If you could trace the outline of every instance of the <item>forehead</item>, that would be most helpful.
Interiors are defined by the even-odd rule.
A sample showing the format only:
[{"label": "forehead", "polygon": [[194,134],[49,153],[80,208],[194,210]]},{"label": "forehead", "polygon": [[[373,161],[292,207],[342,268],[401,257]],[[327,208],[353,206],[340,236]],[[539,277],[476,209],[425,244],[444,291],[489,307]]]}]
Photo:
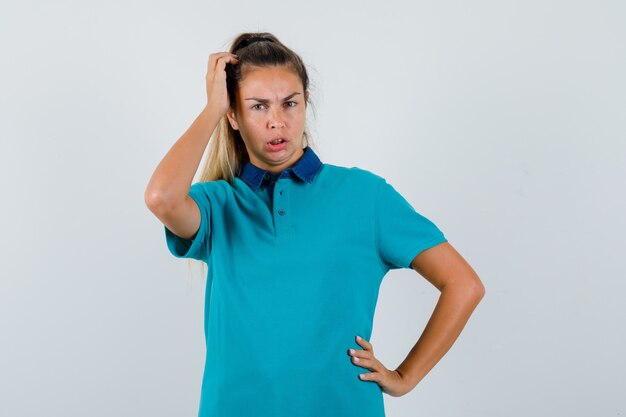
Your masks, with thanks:
[{"label": "forehead", "polygon": [[274,66],[270,67],[252,67],[244,70],[242,79],[239,84],[240,93],[245,94],[252,94],[258,97],[264,97],[268,98],[271,95],[283,95],[286,91],[290,93],[296,91],[302,92],[302,83],[299,77],[294,70],[289,67],[281,66]]}]

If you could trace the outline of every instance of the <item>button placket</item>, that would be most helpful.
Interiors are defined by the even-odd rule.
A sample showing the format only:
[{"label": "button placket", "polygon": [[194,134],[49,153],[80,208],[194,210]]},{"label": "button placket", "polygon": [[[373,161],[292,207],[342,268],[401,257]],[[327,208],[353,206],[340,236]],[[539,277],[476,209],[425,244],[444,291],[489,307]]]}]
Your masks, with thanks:
[{"label": "button placket", "polygon": [[277,186],[275,191],[277,191],[279,197],[277,202],[279,207],[278,212],[279,215],[284,216],[286,212],[283,205],[284,201],[283,194],[283,185],[281,183],[277,182]]},{"label": "button placket", "polygon": [[290,178],[282,178],[276,182],[274,193],[274,205],[276,209],[275,213],[276,217],[275,220],[278,230],[282,231],[281,235],[288,232],[291,226],[291,220],[289,216],[289,203],[287,195],[290,185]]}]

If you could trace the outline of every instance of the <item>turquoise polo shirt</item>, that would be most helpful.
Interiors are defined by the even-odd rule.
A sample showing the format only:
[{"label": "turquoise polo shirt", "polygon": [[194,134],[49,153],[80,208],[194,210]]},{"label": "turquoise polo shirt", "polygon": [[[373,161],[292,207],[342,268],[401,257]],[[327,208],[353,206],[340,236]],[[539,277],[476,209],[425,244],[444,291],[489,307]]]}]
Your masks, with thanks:
[{"label": "turquoise polo shirt", "polygon": [[376,382],[360,380],[358,374],[372,371],[352,363],[348,348],[362,349],[355,341],[356,334],[370,341],[379,288],[385,274],[391,269],[409,268],[414,257],[424,250],[447,240],[436,225],[418,212],[384,178],[364,169],[322,163],[311,147],[307,147],[298,162],[276,175],[259,168],[248,161],[231,184],[224,180],[194,183],[188,193],[201,210],[201,224],[193,239],[181,239],[165,227],[166,244],[175,257],[197,259],[207,263],[204,328],[206,352],[199,411],[199,417],[320,417],[385,417],[382,391]]}]

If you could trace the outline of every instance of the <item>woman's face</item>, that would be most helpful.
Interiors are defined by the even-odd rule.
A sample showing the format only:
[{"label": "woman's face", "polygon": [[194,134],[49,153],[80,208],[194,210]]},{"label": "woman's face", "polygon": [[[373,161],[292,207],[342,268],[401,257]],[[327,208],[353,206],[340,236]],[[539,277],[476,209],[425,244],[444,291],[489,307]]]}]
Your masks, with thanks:
[{"label": "woman's face", "polygon": [[[251,162],[258,167],[277,174],[296,163],[303,154],[303,134],[305,126],[306,104],[302,83],[298,75],[289,68],[281,66],[273,67],[252,67],[245,70],[236,95],[236,113],[229,109],[227,116],[232,128],[239,131],[247,149]],[[276,145],[269,144],[274,138],[284,138],[284,143]]]}]

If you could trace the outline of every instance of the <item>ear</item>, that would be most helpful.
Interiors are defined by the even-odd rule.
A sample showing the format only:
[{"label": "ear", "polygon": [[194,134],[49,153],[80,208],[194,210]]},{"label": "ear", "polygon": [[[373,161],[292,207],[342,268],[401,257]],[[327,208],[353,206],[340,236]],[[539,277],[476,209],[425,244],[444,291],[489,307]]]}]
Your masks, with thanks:
[{"label": "ear", "polygon": [[226,113],[228,119],[231,126],[234,130],[239,130],[239,128],[238,123],[236,119],[234,110],[231,107]]}]

